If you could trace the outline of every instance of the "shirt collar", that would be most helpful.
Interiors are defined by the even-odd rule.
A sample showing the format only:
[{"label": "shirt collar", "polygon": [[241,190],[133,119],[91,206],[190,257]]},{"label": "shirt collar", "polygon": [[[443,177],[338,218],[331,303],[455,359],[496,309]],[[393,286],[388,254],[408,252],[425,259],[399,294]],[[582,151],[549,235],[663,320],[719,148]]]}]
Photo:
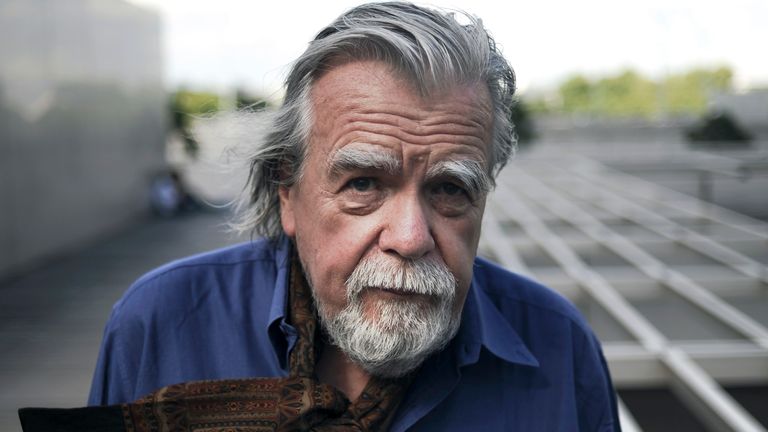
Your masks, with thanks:
[{"label": "shirt collar", "polygon": [[274,291],[267,323],[267,331],[275,353],[283,369],[287,370],[289,353],[295,343],[297,335],[296,330],[286,322],[289,290],[288,286],[291,264],[292,243],[289,237],[283,234],[274,241],[274,268],[275,274]]},{"label": "shirt collar", "polygon": [[291,263],[292,242],[287,235],[282,235],[275,240],[274,258],[275,262],[275,288],[270,309],[270,313],[268,322],[270,326],[275,322],[285,317],[287,311],[288,291],[288,285]]},{"label": "shirt collar", "polygon": [[516,331],[493,303],[484,290],[478,286],[477,280],[473,278],[465,303],[462,315],[462,324],[454,342],[456,349],[456,359],[459,367],[478,362],[481,346],[497,357],[511,363],[534,367],[538,367],[539,363]]}]

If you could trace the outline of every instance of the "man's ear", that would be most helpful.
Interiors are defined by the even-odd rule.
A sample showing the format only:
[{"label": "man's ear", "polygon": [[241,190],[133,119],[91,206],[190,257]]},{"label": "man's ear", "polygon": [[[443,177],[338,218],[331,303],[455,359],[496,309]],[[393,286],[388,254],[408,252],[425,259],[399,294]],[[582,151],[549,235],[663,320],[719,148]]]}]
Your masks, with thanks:
[{"label": "man's ear", "polygon": [[295,237],[295,218],[293,204],[291,198],[291,194],[294,193],[291,186],[280,185],[278,189],[280,204],[280,213],[283,230],[289,237]]}]

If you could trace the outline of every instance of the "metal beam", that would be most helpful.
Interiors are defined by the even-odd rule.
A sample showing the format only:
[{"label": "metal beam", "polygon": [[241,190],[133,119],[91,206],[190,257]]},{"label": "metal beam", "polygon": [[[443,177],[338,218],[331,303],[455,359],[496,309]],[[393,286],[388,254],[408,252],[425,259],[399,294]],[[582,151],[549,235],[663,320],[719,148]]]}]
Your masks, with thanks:
[{"label": "metal beam", "polygon": [[[520,191],[532,200],[537,196],[547,196],[539,202],[549,211],[567,221],[590,237],[597,243],[603,245],[632,264],[648,277],[669,288],[716,319],[724,323],[762,347],[768,348],[768,329],[742,312],[722,300],[686,276],[645,251],[612,229],[571,201],[560,196],[553,190],[534,177],[527,174],[517,169],[515,183],[524,185]],[[595,205],[609,210],[618,215],[658,232],[676,231],[685,232],[685,228],[680,226],[660,216],[655,220],[662,225],[664,229],[657,229],[653,224],[643,220],[637,220],[639,215],[647,211],[623,198],[615,196],[613,192],[603,192],[609,195],[610,200],[602,200]]]},{"label": "metal beam", "polygon": [[[663,335],[621,296],[601,275],[590,269],[570,247],[547,227],[517,194],[513,188],[507,188],[504,192],[504,199],[496,200],[497,208],[508,215],[512,215],[521,228],[549,254],[567,274],[575,280],[622,325],[637,338],[644,349],[658,356],[664,365],[672,374],[671,380],[693,410],[709,424],[714,424],[723,430],[736,431],[761,431],[765,430],[683,352],[671,346]],[[545,194],[539,202],[558,198],[551,194]],[[519,189],[526,190],[526,185],[518,184]],[[657,271],[661,268],[654,266],[652,271]]]},{"label": "metal beam", "polygon": [[703,419],[707,425],[719,431],[766,432],[765,428],[731,397],[708,375],[694,362],[678,348],[669,348],[663,352],[664,365],[671,370],[671,388],[699,418]]},{"label": "metal beam", "polygon": [[[735,385],[768,385],[768,350],[761,349],[750,344],[737,344],[727,341],[718,342],[712,341],[712,343],[701,344],[676,345],[704,371],[722,386]],[[612,377],[617,388],[659,387],[670,381],[670,376],[658,353],[653,353],[636,344],[606,343],[603,346],[606,358],[611,367]]]},{"label": "metal beam", "polygon": [[[768,240],[768,228],[764,222],[758,220],[717,205],[699,200],[674,190],[613,169],[592,159],[580,156],[573,156],[568,163],[561,163],[560,166],[575,176],[588,179],[594,183],[600,184],[600,189],[608,189],[625,193],[633,198],[654,201],[664,206],[689,215],[696,218],[705,219],[743,232],[762,240]],[[615,182],[603,182],[604,176],[610,176]]]}]

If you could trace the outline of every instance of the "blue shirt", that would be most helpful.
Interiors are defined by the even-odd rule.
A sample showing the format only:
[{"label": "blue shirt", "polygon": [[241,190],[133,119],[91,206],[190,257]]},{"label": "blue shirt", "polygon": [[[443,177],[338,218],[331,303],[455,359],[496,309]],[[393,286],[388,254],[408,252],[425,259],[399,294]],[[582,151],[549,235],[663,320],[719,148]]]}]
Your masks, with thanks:
[{"label": "blue shirt", "polygon": [[[392,423],[391,431],[462,431],[471,429],[517,431],[619,431],[615,395],[598,340],[572,305],[553,291],[521,276],[509,272],[488,261],[477,258],[459,332],[446,349],[430,357],[419,370]],[[276,243],[260,240],[180,260],[157,269],[140,278],[115,306],[107,323],[89,399],[89,405],[114,404],[132,401],[163,386],[193,380],[257,377],[280,377],[288,375],[288,355],[296,339],[296,331],[286,323],[287,281],[290,268],[290,241],[284,238]]]}]

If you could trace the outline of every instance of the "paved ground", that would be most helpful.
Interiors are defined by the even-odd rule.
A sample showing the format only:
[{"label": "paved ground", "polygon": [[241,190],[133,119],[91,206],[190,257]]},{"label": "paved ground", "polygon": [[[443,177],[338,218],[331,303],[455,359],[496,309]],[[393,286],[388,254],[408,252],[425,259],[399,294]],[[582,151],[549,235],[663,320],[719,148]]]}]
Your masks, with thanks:
[{"label": "paved ground", "polygon": [[227,233],[224,226],[228,213],[201,213],[170,220],[149,220],[81,250],[0,285],[0,380],[3,384],[0,394],[0,432],[20,431],[16,409],[26,406],[67,407],[85,405],[103,327],[112,305],[133,280],[149,269],[175,258],[223,246],[240,240]]}]

